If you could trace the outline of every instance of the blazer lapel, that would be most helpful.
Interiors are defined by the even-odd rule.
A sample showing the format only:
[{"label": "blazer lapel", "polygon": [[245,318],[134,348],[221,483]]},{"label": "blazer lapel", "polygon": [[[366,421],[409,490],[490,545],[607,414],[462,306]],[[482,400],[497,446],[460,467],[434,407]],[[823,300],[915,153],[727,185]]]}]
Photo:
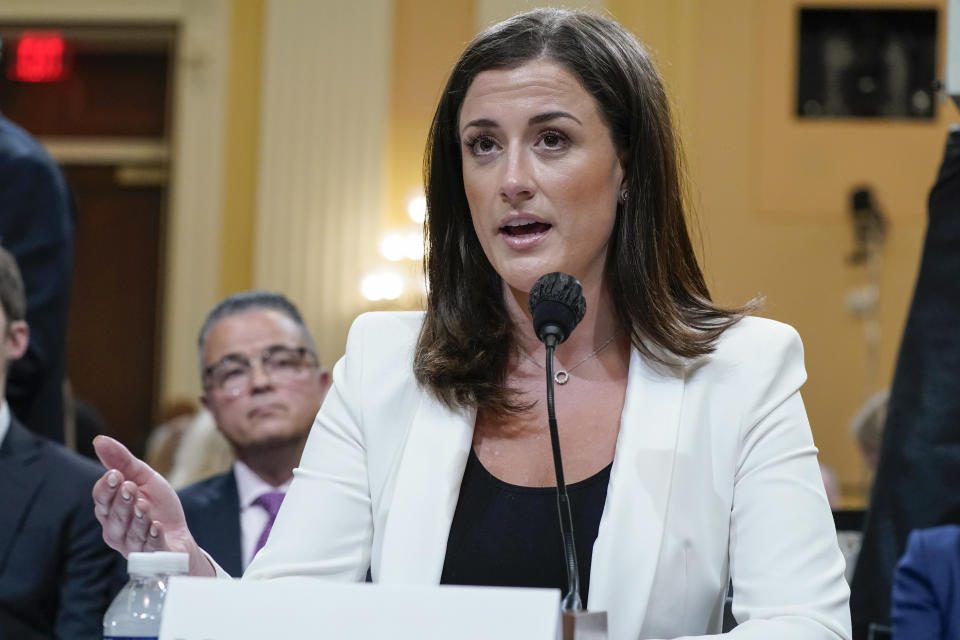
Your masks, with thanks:
[{"label": "blazer lapel", "polygon": [[211,535],[207,535],[207,542],[212,548],[203,547],[220,563],[222,568],[235,577],[239,577],[243,574],[242,563],[240,509],[237,484],[232,470],[217,478],[216,484],[211,485],[209,492],[209,511],[205,516]]},{"label": "blazer lapel", "polygon": [[666,516],[680,422],[684,387],[682,365],[668,366],[652,363],[633,350],[631,357],[626,396],[607,497],[592,557],[589,604],[591,610],[617,612],[609,621],[611,637],[635,637],[642,627],[656,572]]},{"label": "blazer lapel", "polygon": [[9,429],[0,448],[0,524],[0,571],[5,567],[9,552],[25,517],[34,503],[34,498],[45,480],[40,464],[35,464],[41,457],[42,440],[32,435],[15,421],[11,420]]},{"label": "blazer lapel", "polygon": [[226,541],[224,551],[225,557],[230,558],[231,567],[225,567],[228,571],[235,570],[235,577],[243,576],[243,564],[241,534],[240,509],[238,489],[234,473],[232,469],[225,476],[224,498],[223,502],[225,507],[223,517],[225,522],[230,522],[229,534],[225,532]]},{"label": "blazer lapel", "polygon": [[410,428],[395,479],[392,503],[386,520],[379,581],[412,584],[438,584],[441,576],[448,534],[458,499],[461,481],[472,442],[475,411],[454,412],[443,405],[430,394],[425,393]]}]

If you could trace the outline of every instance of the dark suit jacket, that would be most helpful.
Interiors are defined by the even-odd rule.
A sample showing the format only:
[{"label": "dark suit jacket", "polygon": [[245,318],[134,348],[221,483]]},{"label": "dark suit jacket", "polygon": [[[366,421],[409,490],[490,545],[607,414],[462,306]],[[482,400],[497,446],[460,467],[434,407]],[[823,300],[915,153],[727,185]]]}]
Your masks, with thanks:
[{"label": "dark suit jacket", "polygon": [[182,489],[179,493],[189,528],[199,546],[212,556],[217,563],[232,576],[239,577],[243,572],[242,563],[240,509],[237,484],[232,470],[228,472],[199,482]]},{"label": "dark suit jacket", "polygon": [[946,640],[960,637],[960,526],[950,525],[926,529],[918,529],[911,533],[908,539],[906,552],[899,562],[894,575],[892,597],[892,608],[893,638],[907,640]]},{"label": "dark suit jacket", "polygon": [[864,638],[870,622],[886,623],[889,618],[893,569],[904,550],[908,535],[913,529],[939,526],[960,500],[960,365],[960,250],[960,130],[950,132],[938,177],[930,194],[928,209],[929,220],[917,282],[902,339],[892,385],[880,462],[872,491],[863,541],[851,587],[851,608],[855,638]]},{"label": "dark suit jacket", "polygon": [[125,581],[125,563],[122,556],[106,546],[102,538],[101,528],[95,517],[91,493],[93,485],[103,472],[103,467],[27,430],[13,418],[9,430],[0,447],[0,638],[22,640],[54,638],[95,639],[102,638],[102,618],[113,597]]},{"label": "dark suit jacket", "polygon": [[63,400],[64,356],[73,260],[73,245],[75,224],[72,199],[66,182],[57,164],[27,132],[0,116],[0,244],[14,256],[22,273],[27,297],[27,319],[31,332],[27,353],[12,364],[8,374],[6,394],[12,412],[32,430],[58,441],[63,441]]}]

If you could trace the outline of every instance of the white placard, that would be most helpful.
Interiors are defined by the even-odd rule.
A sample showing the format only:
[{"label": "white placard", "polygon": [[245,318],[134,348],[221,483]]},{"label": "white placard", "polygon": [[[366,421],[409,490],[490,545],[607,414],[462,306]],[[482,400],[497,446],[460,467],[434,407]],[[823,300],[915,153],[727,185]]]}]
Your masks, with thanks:
[{"label": "white placard", "polygon": [[207,578],[173,577],[165,600],[160,640],[262,640],[266,638],[303,639],[372,640],[376,639],[459,640],[556,640],[560,638],[560,591],[549,589],[501,588],[448,586],[411,586],[331,583],[309,578],[288,578],[259,581],[247,581]]}]

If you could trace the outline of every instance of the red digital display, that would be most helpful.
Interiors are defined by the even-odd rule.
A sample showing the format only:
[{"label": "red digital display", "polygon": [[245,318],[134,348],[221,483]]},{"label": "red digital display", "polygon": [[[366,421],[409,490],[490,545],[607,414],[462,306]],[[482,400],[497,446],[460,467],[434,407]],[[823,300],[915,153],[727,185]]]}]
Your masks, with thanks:
[{"label": "red digital display", "polygon": [[12,63],[8,68],[8,77],[12,80],[23,82],[53,82],[63,80],[68,74],[68,66],[66,62],[66,45],[61,35],[56,32],[32,31],[24,31],[20,37],[16,46]]}]

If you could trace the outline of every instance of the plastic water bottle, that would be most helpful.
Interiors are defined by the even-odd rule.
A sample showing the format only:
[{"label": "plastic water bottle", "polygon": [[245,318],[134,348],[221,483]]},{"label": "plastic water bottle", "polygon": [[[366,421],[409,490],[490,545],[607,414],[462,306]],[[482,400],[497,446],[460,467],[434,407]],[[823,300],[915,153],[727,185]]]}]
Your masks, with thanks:
[{"label": "plastic water bottle", "polygon": [[185,553],[162,552],[129,553],[128,562],[129,580],[110,605],[103,619],[104,640],[132,640],[157,639],[159,635],[162,609],[170,575],[187,574],[189,566],[189,556]]}]

